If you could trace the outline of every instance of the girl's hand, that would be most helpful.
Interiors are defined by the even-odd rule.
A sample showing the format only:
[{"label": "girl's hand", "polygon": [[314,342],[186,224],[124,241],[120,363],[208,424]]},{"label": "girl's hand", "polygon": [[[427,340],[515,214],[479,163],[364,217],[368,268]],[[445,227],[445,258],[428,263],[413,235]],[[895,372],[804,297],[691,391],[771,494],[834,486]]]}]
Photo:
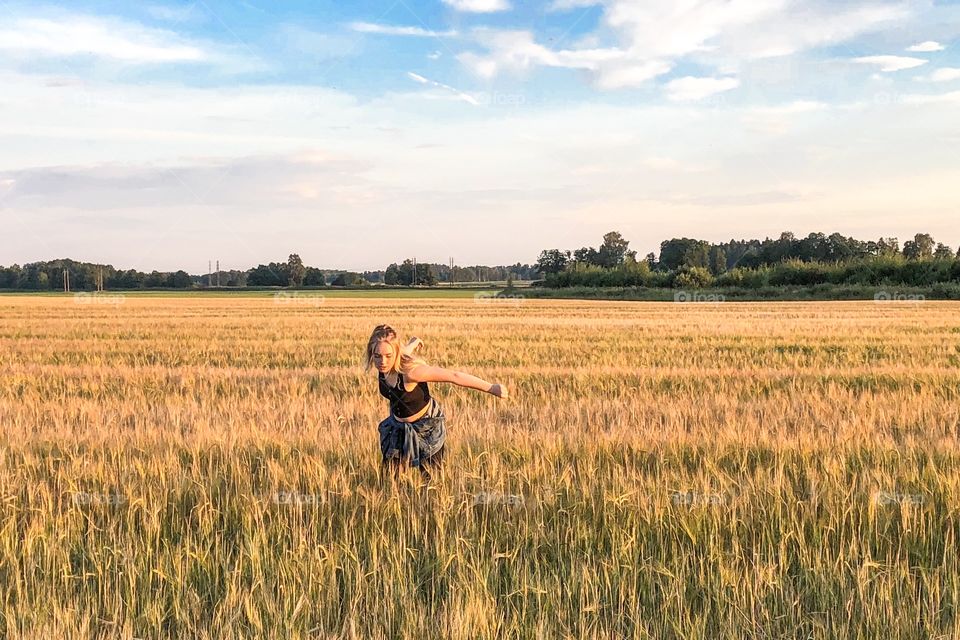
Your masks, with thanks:
[{"label": "girl's hand", "polygon": [[500,398],[508,398],[509,396],[508,390],[503,385],[499,384],[493,384],[490,390],[490,393]]}]

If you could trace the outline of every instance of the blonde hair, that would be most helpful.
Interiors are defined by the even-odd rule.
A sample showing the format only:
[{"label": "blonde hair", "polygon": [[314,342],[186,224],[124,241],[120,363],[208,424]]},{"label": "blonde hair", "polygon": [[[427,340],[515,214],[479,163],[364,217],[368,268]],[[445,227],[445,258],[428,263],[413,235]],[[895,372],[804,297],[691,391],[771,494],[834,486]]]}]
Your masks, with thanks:
[{"label": "blonde hair", "polygon": [[368,371],[373,365],[374,356],[379,342],[383,341],[388,343],[393,349],[395,357],[392,367],[392,371],[405,374],[418,365],[427,363],[417,355],[424,345],[423,341],[417,337],[411,337],[405,345],[401,346],[397,333],[391,326],[382,323],[374,329],[367,343],[364,366],[364,370]]}]

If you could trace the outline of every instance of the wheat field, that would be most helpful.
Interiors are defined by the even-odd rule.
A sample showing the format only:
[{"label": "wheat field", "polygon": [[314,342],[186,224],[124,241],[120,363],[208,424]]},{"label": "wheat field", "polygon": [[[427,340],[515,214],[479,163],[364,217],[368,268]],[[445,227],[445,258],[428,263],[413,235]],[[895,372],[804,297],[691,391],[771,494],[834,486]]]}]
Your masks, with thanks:
[{"label": "wheat field", "polygon": [[[228,297],[125,297],[94,299],[0,295],[0,638],[960,638],[960,303],[654,303],[512,299],[395,299]],[[359,367],[371,328],[384,322],[424,340],[426,360],[508,385],[509,400],[441,383],[431,387],[447,413],[448,453],[444,476],[425,488],[412,468],[397,482],[380,482],[377,425],[388,413],[373,373]]]}]

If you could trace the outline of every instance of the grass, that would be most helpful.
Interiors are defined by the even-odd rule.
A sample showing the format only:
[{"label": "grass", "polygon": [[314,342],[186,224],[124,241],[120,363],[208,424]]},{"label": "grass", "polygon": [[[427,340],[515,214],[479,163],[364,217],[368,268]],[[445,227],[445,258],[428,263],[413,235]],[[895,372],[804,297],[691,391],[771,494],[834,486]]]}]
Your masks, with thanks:
[{"label": "grass", "polygon": [[[680,304],[518,299],[333,299],[314,306],[256,297],[145,296],[79,304],[67,297],[11,296],[0,299],[0,634],[13,638],[503,638],[960,638],[960,454],[960,303],[878,304],[872,302]],[[428,360],[508,384],[509,401],[443,384],[432,385],[448,416],[448,459],[444,477],[425,491],[413,469],[395,484],[380,485],[376,425],[387,412],[373,377],[357,367],[369,331],[383,321],[426,340]]]},{"label": "grass", "polygon": [[61,291],[0,291],[0,297],[6,296],[15,297],[27,296],[46,297],[69,299],[100,296],[106,298],[120,297],[124,298],[191,298],[195,297],[262,298],[277,299],[283,302],[299,299],[305,299],[304,304],[320,303],[327,298],[470,298],[495,294],[500,289],[477,289],[452,287],[442,288],[387,288],[373,287],[361,289],[263,289],[217,289],[177,290],[142,290],[96,292],[83,292],[65,293]]}]

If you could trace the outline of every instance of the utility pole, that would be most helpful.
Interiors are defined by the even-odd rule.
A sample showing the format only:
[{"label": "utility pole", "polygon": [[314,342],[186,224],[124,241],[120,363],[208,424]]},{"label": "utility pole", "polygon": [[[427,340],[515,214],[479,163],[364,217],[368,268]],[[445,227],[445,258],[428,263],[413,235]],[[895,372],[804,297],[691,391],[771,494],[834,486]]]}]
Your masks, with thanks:
[{"label": "utility pole", "polygon": [[451,284],[455,283],[454,266],[454,258],[450,256],[449,260],[450,270],[450,280]]},{"label": "utility pole", "polygon": [[212,281],[212,263],[209,259],[208,262],[208,288],[211,287]]},{"label": "utility pole", "polygon": [[412,282],[413,286],[416,286],[417,278],[417,260],[415,256],[413,259],[413,278]]},{"label": "utility pole", "polygon": [[217,260],[216,263],[216,279],[217,285],[216,285],[219,289],[220,285],[220,271],[219,260]]},{"label": "utility pole", "polygon": [[68,270],[64,268],[63,273],[63,280],[64,292],[69,294],[70,290],[70,275]]}]

